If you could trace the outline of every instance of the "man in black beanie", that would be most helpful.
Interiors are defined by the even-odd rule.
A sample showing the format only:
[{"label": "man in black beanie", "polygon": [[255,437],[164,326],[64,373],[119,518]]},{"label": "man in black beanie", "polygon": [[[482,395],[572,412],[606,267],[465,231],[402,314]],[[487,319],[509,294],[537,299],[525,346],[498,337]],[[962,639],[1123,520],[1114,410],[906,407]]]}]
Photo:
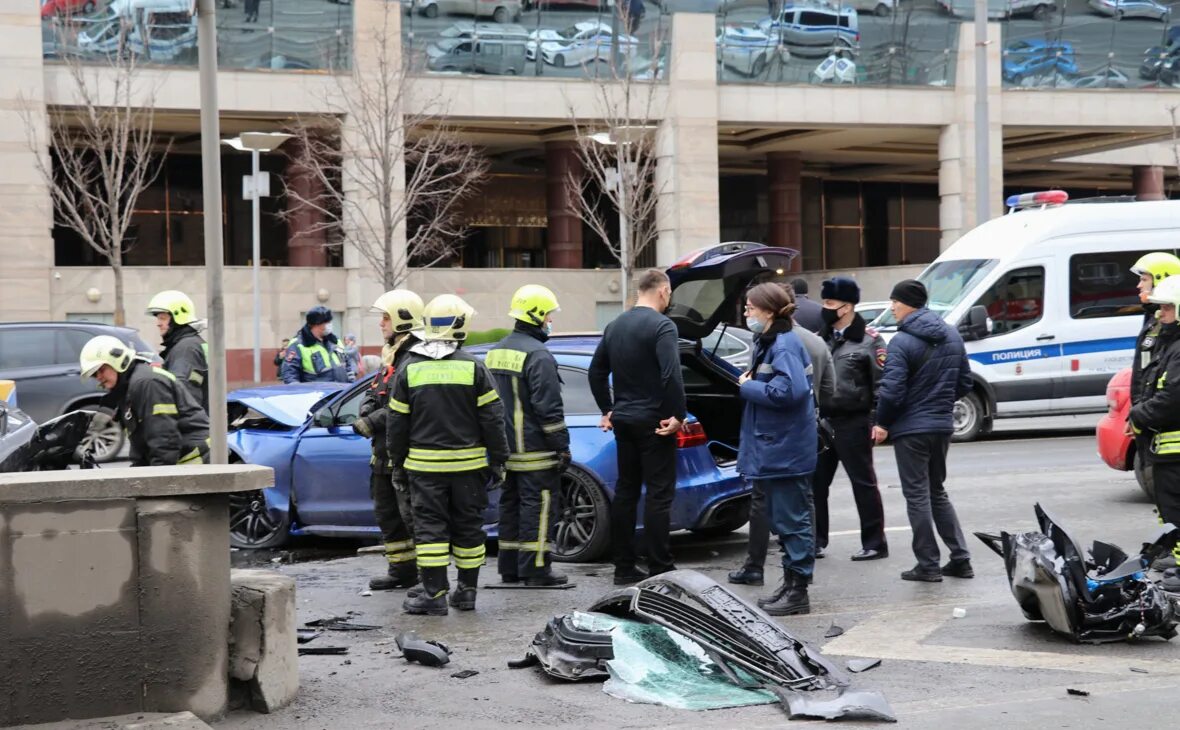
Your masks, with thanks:
[{"label": "man in black beanie", "polygon": [[[897,333],[889,344],[879,389],[873,439],[878,445],[891,437],[912,532],[912,545],[918,564],[900,576],[907,581],[941,582],[943,576],[974,578],[963,532],[943,484],[946,477],[946,457],[952,432],[954,402],[970,392],[972,384],[968,359],[960,333],[927,307],[927,292],[921,281],[907,280],[897,283],[890,296],[892,313],[899,324]],[[950,561],[941,567],[936,531],[950,551]]]}]

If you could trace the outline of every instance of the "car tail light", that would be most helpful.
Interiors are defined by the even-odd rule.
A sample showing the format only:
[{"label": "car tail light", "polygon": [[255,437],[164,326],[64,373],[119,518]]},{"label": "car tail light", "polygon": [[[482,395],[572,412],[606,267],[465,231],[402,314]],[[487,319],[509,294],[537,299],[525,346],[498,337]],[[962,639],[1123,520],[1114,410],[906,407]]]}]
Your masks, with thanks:
[{"label": "car tail light", "polygon": [[677,435],[677,448],[688,448],[707,445],[708,439],[705,431],[700,422],[691,422],[686,424],[683,428]]}]

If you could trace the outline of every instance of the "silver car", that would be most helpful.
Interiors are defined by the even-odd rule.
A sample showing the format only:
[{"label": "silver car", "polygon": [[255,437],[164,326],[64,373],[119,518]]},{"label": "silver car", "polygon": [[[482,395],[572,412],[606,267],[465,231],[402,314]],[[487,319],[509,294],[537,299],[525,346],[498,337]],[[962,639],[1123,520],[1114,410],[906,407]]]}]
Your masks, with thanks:
[{"label": "silver car", "polygon": [[498,23],[506,23],[518,21],[522,13],[522,5],[520,0],[413,0],[413,8],[426,18],[434,18],[443,13],[450,15],[473,15],[477,18],[491,18]]},{"label": "silver car", "polygon": [[1120,20],[1124,18],[1144,17],[1166,22],[1170,16],[1170,8],[1153,0],[1089,0],[1089,6],[1099,13]]}]

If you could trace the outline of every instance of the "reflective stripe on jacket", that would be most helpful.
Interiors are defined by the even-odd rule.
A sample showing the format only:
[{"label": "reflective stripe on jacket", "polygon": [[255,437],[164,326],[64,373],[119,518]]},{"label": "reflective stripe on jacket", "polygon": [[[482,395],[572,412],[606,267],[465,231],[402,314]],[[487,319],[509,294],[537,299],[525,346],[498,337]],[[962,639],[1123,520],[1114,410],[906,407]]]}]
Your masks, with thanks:
[{"label": "reflective stripe on jacket", "polygon": [[1138,390],[1138,402],[1132,405],[1130,419],[1135,428],[1143,432],[1149,443],[1149,453],[1144,455],[1151,461],[1180,461],[1180,323],[1160,325],[1158,337],[1150,363],[1142,369]]},{"label": "reflective stripe on jacket", "polygon": [[539,328],[519,323],[516,330],[488,352],[485,362],[495,381],[495,386],[504,405],[505,426],[511,453],[505,467],[510,471],[540,471],[558,467],[558,453],[569,450],[569,435],[565,422],[560,379],[555,358],[544,345],[545,336]]},{"label": "reflective stripe on jacket", "polygon": [[118,405],[118,416],[128,434],[132,466],[163,466],[204,463],[209,447],[209,422],[206,414],[176,377],[166,369],[153,367],[147,363],[137,361],[132,364],[131,369],[120,375],[120,380],[127,379],[122,401]]}]

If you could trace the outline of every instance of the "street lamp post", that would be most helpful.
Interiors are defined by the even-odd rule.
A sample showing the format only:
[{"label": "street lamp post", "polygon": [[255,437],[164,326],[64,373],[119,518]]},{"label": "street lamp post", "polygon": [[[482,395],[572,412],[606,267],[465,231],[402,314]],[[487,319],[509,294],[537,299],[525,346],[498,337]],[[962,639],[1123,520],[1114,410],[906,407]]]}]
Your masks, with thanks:
[{"label": "street lamp post", "polygon": [[239,151],[250,151],[252,160],[252,173],[248,176],[243,176],[243,199],[252,200],[252,275],[253,297],[253,379],[256,383],[261,381],[261,352],[260,239],[260,198],[270,195],[269,174],[260,171],[260,153],[275,150],[294,135],[280,133],[249,132],[223,142]]}]

